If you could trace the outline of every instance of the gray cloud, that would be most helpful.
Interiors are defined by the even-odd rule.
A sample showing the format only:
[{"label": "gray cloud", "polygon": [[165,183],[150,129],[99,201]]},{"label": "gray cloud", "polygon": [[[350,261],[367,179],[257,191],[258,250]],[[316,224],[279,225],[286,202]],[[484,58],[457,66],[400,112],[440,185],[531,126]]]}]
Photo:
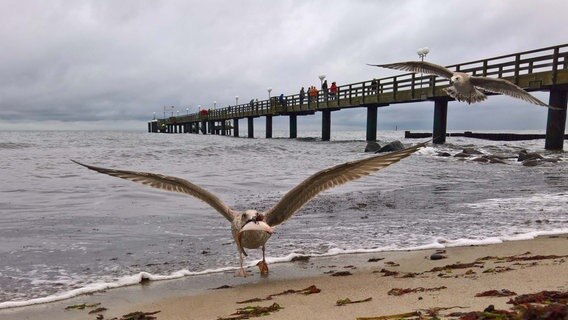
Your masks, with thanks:
[{"label": "gray cloud", "polygon": [[[31,1],[0,1],[0,37],[3,47],[0,51],[0,129],[59,127],[105,129],[145,129],[145,123],[155,113],[161,118],[164,106],[176,106],[183,114],[188,107],[195,112],[198,105],[211,106],[215,100],[218,107],[233,104],[237,94],[240,102],[267,97],[267,87],[273,87],[273,95],[296,93],[301,86],[318,85],[318,74],[326,74],[329,79],[342,84],[397,74],[393,71],[368,67],[364,63],[384,63],[417,58],[416,49],[423,46],[432,48],[427,60],[442,64],[450,64],[564,43],[566,39],[563,33],[568,2],[515,0],[447,1],[232,1]],[[448,127],[458,129],[522,128],[543,129],[546,110],[504,97],[491,97],[487,103],[468,107],[451,102]],[[379,109],[379,127],[386,128],[427,129],[431,127],[433,106],[427,103],[398,105]],[[366,115],[361,109],[333,113],[333,125],[360,127]],[[319,117],[307,117],[300,123],[318,125]],[[547,102],[547,94],[540,94],[540,98]]]}]

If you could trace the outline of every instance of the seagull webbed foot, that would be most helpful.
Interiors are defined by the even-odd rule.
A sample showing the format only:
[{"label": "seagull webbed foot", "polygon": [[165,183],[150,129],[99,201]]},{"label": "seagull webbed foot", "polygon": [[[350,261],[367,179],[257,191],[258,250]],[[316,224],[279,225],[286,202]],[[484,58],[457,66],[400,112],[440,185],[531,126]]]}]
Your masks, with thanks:
[{"label": "seagull webbed foot", "polygon": [[236,271],[235,276],[236,277],[245,277],[249,276],[249,274],[244,268],[240,268],[240,269]]},{"label": "seagull webbed foot", "polygon": [[267,263],[263,260],[262,260],[257,263],[257,265],[258,267],[261,275],[268,275],[269,271],[269,269]]}]

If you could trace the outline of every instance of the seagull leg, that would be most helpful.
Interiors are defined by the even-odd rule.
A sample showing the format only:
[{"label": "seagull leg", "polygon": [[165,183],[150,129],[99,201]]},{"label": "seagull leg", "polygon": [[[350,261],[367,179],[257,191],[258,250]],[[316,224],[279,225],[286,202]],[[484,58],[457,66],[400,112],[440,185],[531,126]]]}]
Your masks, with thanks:
[{"label": "seagull leg", "polygon": [[262,247],[263,259],[257,263],[257,265],[259,268],[260,274],[263,275],[268,275],[269,271],[268,266],[265,260],[265,246],[263,245]]},{"label": "seagull leg", "polygon": [[246,277],[248,274],[244,268],[243,266],[244,256],[243,258],[243,254],[240,249],[239,251],[240,261],[240,269],[236,272],[235,276],[238,277]]}]

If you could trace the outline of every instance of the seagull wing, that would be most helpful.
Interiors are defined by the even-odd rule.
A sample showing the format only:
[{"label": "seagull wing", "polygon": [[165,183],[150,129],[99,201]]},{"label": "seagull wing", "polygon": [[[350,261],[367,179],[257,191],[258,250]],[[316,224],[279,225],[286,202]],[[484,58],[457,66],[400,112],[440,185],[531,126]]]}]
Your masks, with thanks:
[{"label": "seagull wing", "polygon": [[558,109],[553,107],[552,107],[533,96],[518,86],[511,82],[507,80],[498,78],[480,77],[476,77],[472,76],[470,79],[470,83],[474,86],[485,91],[503,94],[511,96],[537,105],[542,106],[548,107],[554,109]]},{"label": "seagull wing", "polygon": [[426,142],[398,151],[383,155],[379,155],[345,163],[317,172],[295,187],[282,197],[280,201],[265,213],[265,220],[268,225],[273,226],[277,225],[285,221],[312,199],[321,192],[360,178],[382,169],[407,157],[422,147],[424,147],[427,142]]},{"label": "seagull wing", "polygon": [[110,169],[88,165],[73,160],[72,161],[91,170],[101,173],[120,178],[140,183],[159,189],[175,192],[183,193],[197,198],[205,202],[222,214],[228,221],[233,221],[234,211],[215,195],[204,189],[184,179],[158,174],[143,172],[138,172],[122,170]]},{"label": "seagull wing", "polygon": [[442,66],[428,62],[422,61],[409,61],[403,62],[389,64],[375,65],[369,64],[370,66],[374,66],[405,71],[409,71],[415,73],[422,73],[435,75],[443,77],[449,79],[453,76],[453,72],[446,68]]}]

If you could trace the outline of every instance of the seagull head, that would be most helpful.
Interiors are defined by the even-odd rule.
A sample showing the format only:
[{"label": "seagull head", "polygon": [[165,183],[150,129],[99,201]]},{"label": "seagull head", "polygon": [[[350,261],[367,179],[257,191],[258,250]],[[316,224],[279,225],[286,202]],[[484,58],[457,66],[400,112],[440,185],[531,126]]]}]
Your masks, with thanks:
[{"label": "seagull head", "polygon": [[240,218],[241,222],[240,233],[247,231],[258,231],[265,232],[269,234],[273,234],[273,228],[269,226],[266,222],[264,222],[264,215],[255,210],[247,210],[242,213]]},{"label": "seagull head", "polygon": [[466,79],[464,78],[466,77],[465,74],[459,73],[455,73],[450,79],[451,84],[462,84],[464,83]]}]

